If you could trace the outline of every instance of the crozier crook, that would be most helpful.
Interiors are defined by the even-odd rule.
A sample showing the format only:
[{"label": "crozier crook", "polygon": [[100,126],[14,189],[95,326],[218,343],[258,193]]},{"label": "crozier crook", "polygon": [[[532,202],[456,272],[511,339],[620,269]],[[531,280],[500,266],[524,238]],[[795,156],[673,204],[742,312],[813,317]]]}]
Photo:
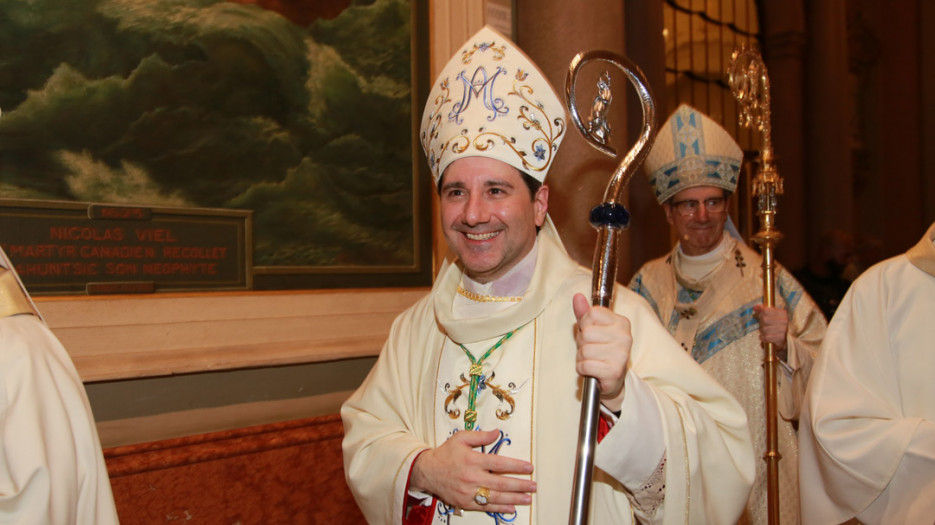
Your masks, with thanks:
[{"label": "crozier crook", "polygon": [[[641,103],[643,115],[640,137],[616,168],[605,192],[603,202],[593,208],[590,213],[590,223],[599,231],[592,268],[592,305],[612,308],[617,269],[617,257],[620,233],[629,226],[630,214],[620,202],[627,184],[649,153],[656,134],[655,103],[644,75],[631,61],[615,53],[600,50],[580,53],[571,61],[566,79],[565,101],[575,126],[589,144],[603,153],[614,158],[618,157],[617,151],[609,145],[610,129],[605,116],[611,102],[609,75],[602,74],[589,122],[583,124],[576,105],[575,84],[581,67],[593,60],[609,62],[622,71],[637,91]],[[600,412],[600,393],[597,379],[585,376],[582,393],[582,403],[572,505],[569,524],[582,525],[588,522],[590,491]]]}]

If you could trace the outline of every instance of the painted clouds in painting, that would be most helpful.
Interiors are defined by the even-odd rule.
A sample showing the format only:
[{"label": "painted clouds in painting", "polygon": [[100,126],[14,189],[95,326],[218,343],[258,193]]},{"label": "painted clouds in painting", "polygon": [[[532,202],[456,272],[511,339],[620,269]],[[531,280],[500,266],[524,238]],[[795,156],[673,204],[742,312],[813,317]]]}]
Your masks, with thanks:
[{"label": "painted clouds in painting", "polygon": [[129,204],[254,209],[255,264],[260,266],[411,265],[414,259],[410,63],[410,7],[407,0],[355,1],[337,16],[300,26],[275,12],[251,4],[206,0],[0,0],[0,196]]}]

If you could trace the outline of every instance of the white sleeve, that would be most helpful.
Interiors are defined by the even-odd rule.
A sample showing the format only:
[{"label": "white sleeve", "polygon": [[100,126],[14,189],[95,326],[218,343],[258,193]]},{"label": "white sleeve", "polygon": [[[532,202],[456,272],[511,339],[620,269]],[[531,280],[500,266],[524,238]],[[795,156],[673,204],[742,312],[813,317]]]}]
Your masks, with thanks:
[{"label": "white sleeve", "polygon": [[631,370],[627,370],[626,391],[619,417],[610,431],[601,441],[595,452],[595,465],[612,476],[629,489],[633,491],[643,484],[656,470],[665,452],[665,440],[658,406],[649,386]]}]

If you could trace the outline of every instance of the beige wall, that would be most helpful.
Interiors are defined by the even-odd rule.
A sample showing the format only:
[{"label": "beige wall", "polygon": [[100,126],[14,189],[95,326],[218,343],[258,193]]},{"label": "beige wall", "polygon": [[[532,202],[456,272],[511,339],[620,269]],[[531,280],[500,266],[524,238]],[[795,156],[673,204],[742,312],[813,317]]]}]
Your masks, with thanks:
[{"label": "beige wall", "polygon": [[179,294],[169,294],[146,297],[65,297],[37,299],[38,308],[71,355],[80,374],[87,382],[87,390],[105,447],[148,441],[337,412],[342,402],[362,381],[380,350],[395,316],[426,293],[426,289],[376,289],[368,290]]}]

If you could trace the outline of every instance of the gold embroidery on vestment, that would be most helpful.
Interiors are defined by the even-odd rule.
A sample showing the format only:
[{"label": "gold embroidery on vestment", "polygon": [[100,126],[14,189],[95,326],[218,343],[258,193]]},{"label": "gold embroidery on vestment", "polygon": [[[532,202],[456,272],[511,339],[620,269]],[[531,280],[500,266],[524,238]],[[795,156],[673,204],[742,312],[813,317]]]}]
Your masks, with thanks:
[{"label": "gold embroidery on vestment", "polygon": [[490,296],[468,291],[459,285],[457,289],[457,293],[475,302],[519,302],[523,300],[522,296]]}]

